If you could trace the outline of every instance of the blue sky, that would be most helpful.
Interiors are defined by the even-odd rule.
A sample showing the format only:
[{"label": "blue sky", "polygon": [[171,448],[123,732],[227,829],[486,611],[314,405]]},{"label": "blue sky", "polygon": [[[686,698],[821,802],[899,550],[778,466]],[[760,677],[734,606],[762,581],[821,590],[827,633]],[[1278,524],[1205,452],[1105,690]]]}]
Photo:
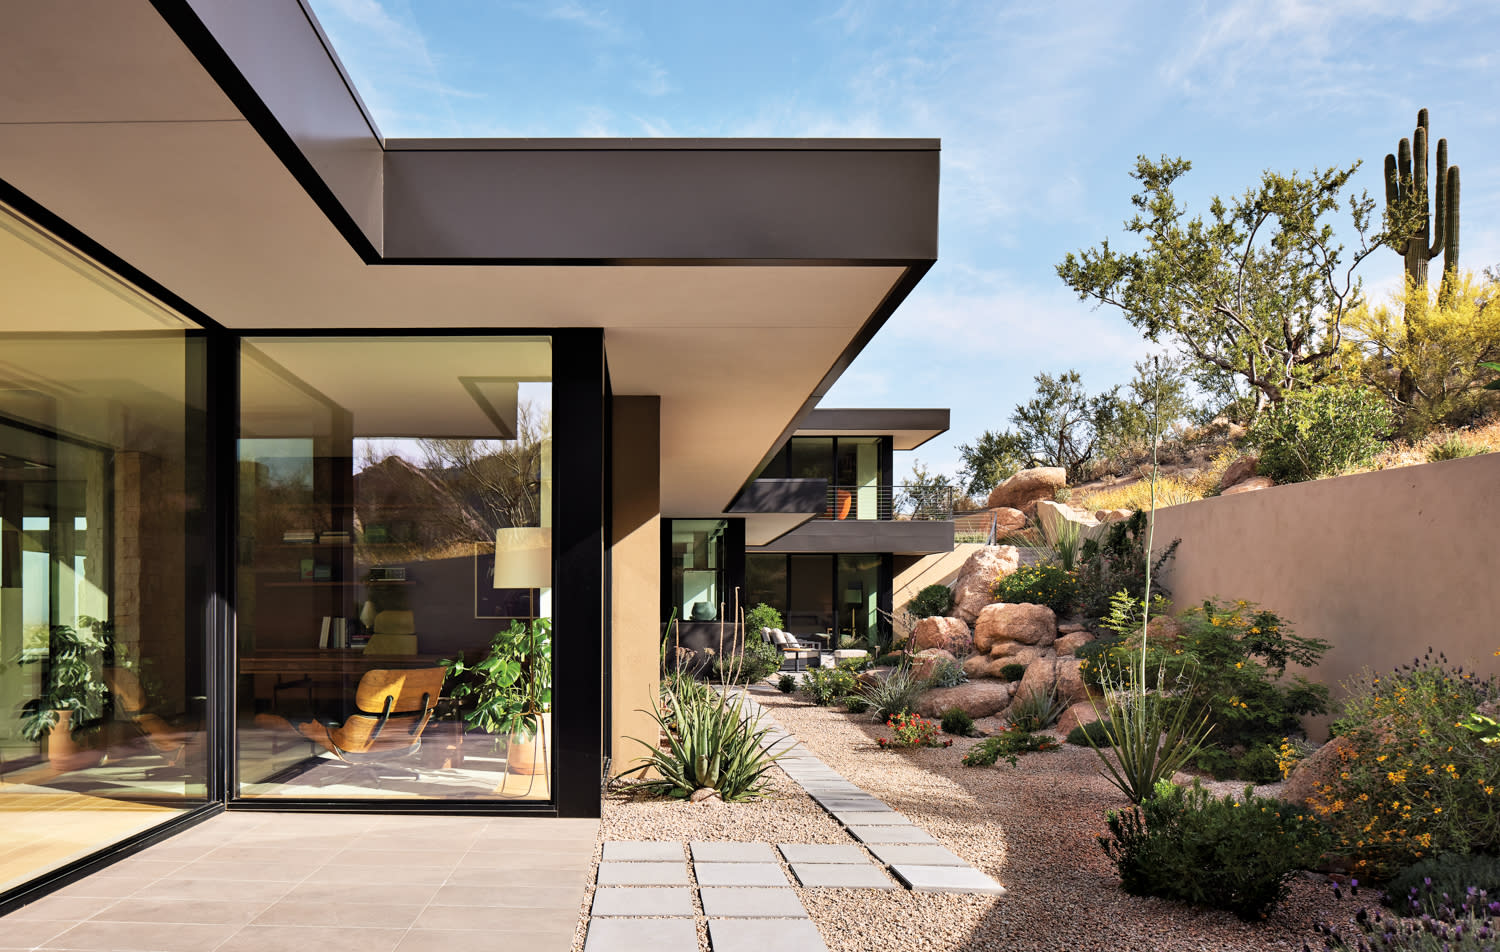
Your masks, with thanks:
[{"label": "blue sky", "polygon": [[[1364,161],[1356,186],[1381,196],[1380,165],[1424,105],[1462,172],[1462,266],[1477,270],[1500,263],[1500,3],[1366,0],[1223,0],[1216,2],[909,3],[814,0],[751,3],[452,0],[312,0],[312,5],[386,136],[893,136],[943,139],[940,262],[824,400],[826,406],[951,406],[952,430],[914,455],[937,471],[957,471],[957,444],[1004,425],[1013,406],[1031,393],[1034,373],[1078,369],[1092,391],[1125,381],[1148,347],[1117,312],[1091,309],[1064,288],[1052,268],[1068,252],[1120,235],[1133,185],[1127,174],[1137,155],[1183,155],[1195,164],[1178,193],[1199,211],[1211,195],[1245,191],[1265,167],[1287,172]],[[1376,295],[1399,283],[1400,258],[1382,251],[1360,270]]]}]

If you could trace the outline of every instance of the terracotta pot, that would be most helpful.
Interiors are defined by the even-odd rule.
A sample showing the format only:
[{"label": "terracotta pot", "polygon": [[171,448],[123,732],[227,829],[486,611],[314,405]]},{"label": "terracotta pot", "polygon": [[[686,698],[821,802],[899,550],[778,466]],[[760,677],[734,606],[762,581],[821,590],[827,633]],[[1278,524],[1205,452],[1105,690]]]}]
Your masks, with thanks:
[{"label": "terracotta pot", "polygon": [[506,761],[508,773],[528,776],[546,774],[549,768],[548,755],[551,749],[550,736],[550,714],[541,714],[538,732],[526,740],[519,734],[512,734],[508,744]]},{"label": "terracotta pot", "polygon": [[47,755],[50,765],[55,769],[61,771],[71,771],[94,765],[104,757],[102,751],[80,746],[72,734],[71,716],[74,711],[68,709],[55,711],[58,717],[57,723],[46,736]]}]

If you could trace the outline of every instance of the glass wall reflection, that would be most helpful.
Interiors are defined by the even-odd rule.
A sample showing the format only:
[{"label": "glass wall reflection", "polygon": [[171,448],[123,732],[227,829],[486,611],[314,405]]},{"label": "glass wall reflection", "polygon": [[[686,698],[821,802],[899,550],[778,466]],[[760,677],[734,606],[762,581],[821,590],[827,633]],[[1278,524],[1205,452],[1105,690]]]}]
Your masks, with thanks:
[{"label": "glass wall reflection", "polygon": [[249,338],[242,343],[239,504],[237,748],[241,797],[344,798],[550,799],[551,585],[551,344],[546,338],[344,338]]},{"label": "glass wall reflection", "polygon": [[0,892],[171,818],[206,799],[205,640],[193,587],[193,526],[202,524],[203,394],[188,380],[201,380],[202,340],[188,337],[191,324],[8,210],[0,212],[0,415]]}]

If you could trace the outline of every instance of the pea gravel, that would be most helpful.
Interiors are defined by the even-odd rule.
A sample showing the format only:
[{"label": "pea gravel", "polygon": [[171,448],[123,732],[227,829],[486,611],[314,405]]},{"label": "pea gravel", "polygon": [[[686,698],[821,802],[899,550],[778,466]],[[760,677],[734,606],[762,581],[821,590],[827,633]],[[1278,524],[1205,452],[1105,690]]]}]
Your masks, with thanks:
[{"label": "pea gravel", "polygon": [[[1094,950],[1157,952],[1300,950],[1313,942],[1313,925],[1317,920],[1346,921],[1362,903],[1351,898],[1335,902],[1328,884],[1298,877],[1286,902],[1263,922],[1247,925],[1230,914],[1126,895],[1095,838],[1105,830],[1104,812],[1127,804],[1100,774],[1094,751],[1065,744],[1060,750],[1024,755],[1017,767],[965,768],[958,761],[977,740],[958,739],[951,748],[895,752],[880,749],[875,740],[886,731],[868,717],[811,705],[794,696],[757,692],[757,699],[771,716],[825,763],[932,834],[938,842],[1002,883],[1008,892],[1000,897],[887,890],[795,889],[831,952]],[[850,844],[856,841],[779,770],[772,772],[766,801],[743,804],[642,800],[614,790],[604,799],[602,840],[669,840],[686,844],[693,840]],[[700,952],[710,952],[699,905]],[[574,948],[581,951],[585,930],[581,921]],[[1222,791],[1241,788],[1233,783],[1208,785]]]}]

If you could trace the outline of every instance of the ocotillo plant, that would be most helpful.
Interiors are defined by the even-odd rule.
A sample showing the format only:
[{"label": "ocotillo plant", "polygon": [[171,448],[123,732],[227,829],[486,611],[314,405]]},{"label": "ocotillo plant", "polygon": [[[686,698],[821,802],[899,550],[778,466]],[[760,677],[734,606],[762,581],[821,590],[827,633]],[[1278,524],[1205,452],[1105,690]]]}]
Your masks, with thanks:
[{"label": "ocotillo plant", "polygon": [[1424,288],[1427,284],[1429,261],[1441,254],[1444,258],[1443,269],[1444,279],[1457,273],[1459,245],[1459,207],[1460,183],[1458,166],[1448,166],[1447,139],[1438,139],[1436,151],[1437,177],[1431,205],[1428,194],[1428,111],[1424,108],[1418,112],[1417,126],[1411,139],[1401,138],[1396,155],[1387,154],[1384,165],[1388,214],[1395,220],[1413,215],[1415,227],[1403,244],[1393,244],[1393,249],[1404,256],[1406,274],[1413,285]]}]

